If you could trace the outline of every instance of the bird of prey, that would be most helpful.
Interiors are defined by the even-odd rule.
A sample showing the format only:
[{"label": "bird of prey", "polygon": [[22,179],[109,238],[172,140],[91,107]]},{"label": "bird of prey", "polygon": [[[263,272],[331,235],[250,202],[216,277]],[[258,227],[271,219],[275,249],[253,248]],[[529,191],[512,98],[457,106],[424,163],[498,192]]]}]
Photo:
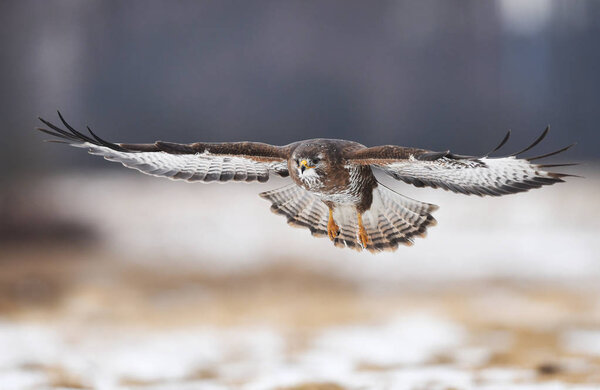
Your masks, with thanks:
[{"label": "bird of prey", "polygon": [[40,118],[47,128],[36,128],[57,138],[53,140],[87,149],[91,154],[98,155],[150,175],[191,182],[267,181],[271,174],[291,178],[292,184],[259,194],[270,202],[272,212],[286,216],[289,224],[307,228],[315,236],[327,236],[336,246],[376,252],[397,249],[399,244],[412,245],[415,236],[424,236],[428,227],[437,223],[431,214],[438,206],[409,198],[394,191],[379,182],[372,172],[376,168],[398,180],[420,187],[440,188],[462,194],[498,196],[522,192],[563,181],[567,174],[551,172],[547,168],[574,164],[537,164],[532,161],[560,153],[574,145],[536,157],[522,158],[517,157],[535,146],[548,134],[548,128],[528,147],[509,156],[498,158],[488,157],[506,143],[510,135],[510,130],[500,144],[488,154],[479,157],[459,155],[446,151],[436,152],[423,149],[390,145],[367,147],[356,142],[337,139],[311,139],[280,146],[250,142],[202,143],[182,144],[159,141],[149,144],[110,143],[100,138],[88,127],[89,136],[78,131],[67,123],[59,112],[64,129]]}]

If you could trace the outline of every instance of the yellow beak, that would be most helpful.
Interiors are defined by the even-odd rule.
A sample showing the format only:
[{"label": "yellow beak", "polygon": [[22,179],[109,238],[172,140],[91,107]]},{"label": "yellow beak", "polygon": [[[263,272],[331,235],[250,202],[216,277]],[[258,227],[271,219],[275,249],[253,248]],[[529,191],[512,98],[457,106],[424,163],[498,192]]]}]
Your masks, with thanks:
[{"label": "yellow beak", "polygon": [[314,166],[309,166],[307,160],[303,160],[300,162],[300,166],[303,166],[308,169],[316,167]]}]

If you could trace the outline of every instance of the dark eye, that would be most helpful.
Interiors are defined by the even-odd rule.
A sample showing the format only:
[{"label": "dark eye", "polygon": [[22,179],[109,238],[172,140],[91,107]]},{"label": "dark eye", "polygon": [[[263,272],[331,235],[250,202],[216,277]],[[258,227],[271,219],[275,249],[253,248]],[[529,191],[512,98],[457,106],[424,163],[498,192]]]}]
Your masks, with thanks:
[{"label": "dark eye", "polygon": [[296,165],[299,166],[300,164],[300,160],[299,159],[295,159]]},{"label": "dark eye", "polygon": [[314,158],[312,161],[314,164],[315,165],[319,163],[320,161],[320,159],[318,158]]}]

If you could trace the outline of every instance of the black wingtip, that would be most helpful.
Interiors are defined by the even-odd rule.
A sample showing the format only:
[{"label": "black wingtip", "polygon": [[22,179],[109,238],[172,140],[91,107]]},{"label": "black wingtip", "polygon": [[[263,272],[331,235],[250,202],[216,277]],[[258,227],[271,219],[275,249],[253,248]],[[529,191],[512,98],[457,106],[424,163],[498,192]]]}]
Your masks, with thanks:
[{"label": "black wingtip", "polygon": [[580,178],[584,178],[583,176],[571,174],[555,173],[551,173],[551,176],[557,178],[564,178],[571,177]]},{"label": "black wingtip", "polygon": [[89,126],[86,126],[87,131],[91,134],[94,139],[99,142],[102,146],[107,146],[105,147],[110,148],[119,152],[127,152],[127,149],[125,149],[116,144],[104,140],[96,135]]},{"label": "black wingtip", "polygon": [[35,130],[45,133],[58,138],[65,139],[70,139],[61,134],[53,132],[53,131],[42,128],[36,127]]},{"label": "black wingtip", "polygon": [[511,157],[515,157],[528,151],[534,147],[542,141],[547,135],[550,129],[550,128],[549,124],[542,133],[532,144],[520,151],[511,155]]},{"label": "black wingtip", "polygon": [[531,162],[532,161],[548,157],[564,152],[568,150],[577,144],[578,143],[574,143],[558,150],[543,155],[527,158],[526,160]]},{"label": "black wingtip", "polygon": [[498,146],[496,146],[493,150],[482,156],[479,158],[484,158],[497,151],[504,146],[509,139],[511,135],[511,130],[509,129],[504,137]]},{"label": "black wingtip", "polygon": [[48,121],[40,117],[37,118],[44,124],[50,127],[53,127],[53,125]]},{"label": "black wingtip", "polygon": [[58,115],[60,119],[64,126],[76,136],[85,141],[94,144],[94,140],[83,134],[75,129],[67,122],[66,121],[59,111],[57,110]]},{"label": "black wingtip", "polygon": [[39,118],[42,123],[43,123],[51,129],[55,131],[57,133],[50,132],[46,129],[40,128],[35,128],[41,131],[45,132],[59,138],[61,138],[73,140],[78,140],[77,136],[62,129],[43,119],[44,118]]},{"label": "black wingtip", "polygon": [[66,143],[90,143],[95,145],[107,147],[116,151],[127,152],[128,150],[116,144],[104,140],[95,134],[88,126],[87,128],[92,138],[74,129],[64,118],[60,111],[56,110],[61,122],[68,130],[61,129],[61,128],[40,117],[37,117],[40,121],[51,129],[51,130],[39,127],[36,127],[35,129],[55,137],[69,141],[71,141]]},{"label": "black wingtip", "polygon": [[561,167],[578,166],[582,164],[580,163],[559,163],[557,164],[537,164],[536,167],[541,168],[550,168]]}]

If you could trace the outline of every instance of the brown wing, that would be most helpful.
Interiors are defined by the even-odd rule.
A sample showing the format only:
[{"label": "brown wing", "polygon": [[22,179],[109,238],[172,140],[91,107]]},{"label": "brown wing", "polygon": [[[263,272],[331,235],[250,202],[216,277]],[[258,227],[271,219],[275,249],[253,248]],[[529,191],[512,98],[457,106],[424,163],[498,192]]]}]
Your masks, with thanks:
[{"label": "brown wing", "polygon": [[532,161],[560,153],[568,149],[571,145],[557,151],[540,156],[522,159],[516,157],[529,150],[540,142],[547,134],[549,129],[547,127],[540,137],[530,146],[510,156],[499,158],[489,158],[488,155],[502,147],[510,137],[510,131],[499,146],[485,156],[479,157],[455,155],[449,151],[437,152],[421,149],[387,145],[362,149],[348,154],[347,158],[350,163],[365,164],[380,168],[392,177],[419,187],[425,186],[444,189],[459,193],[497,196],[525,191],[559,182],[563,182],[562,178],[570,175],[545,171],[546,168],[574,164],[555,164],[547,165],[531,163]]},{"label": "brown wing", "polygon": [[67,123],[59,112],[59,117],[66,129],[62,129],[43,119],[38,118],[52,130],[38,127],[38,130],[59,138],[61,142],[77,147],[87,148],[89,153],[102,156],[107,160],[119,162],[125,166],[151,175],[183,180],[207,182],[216,181],[255,181],[264,182],[268,180],[270,172],[282,176],[288,176],[287,161],[290,146],[282,147],[261,143],[248,142],[179,144],[159,141],[152,144],[117,144],[108,142],[95,135],[88,126],[89,136],[77,131]]}]

